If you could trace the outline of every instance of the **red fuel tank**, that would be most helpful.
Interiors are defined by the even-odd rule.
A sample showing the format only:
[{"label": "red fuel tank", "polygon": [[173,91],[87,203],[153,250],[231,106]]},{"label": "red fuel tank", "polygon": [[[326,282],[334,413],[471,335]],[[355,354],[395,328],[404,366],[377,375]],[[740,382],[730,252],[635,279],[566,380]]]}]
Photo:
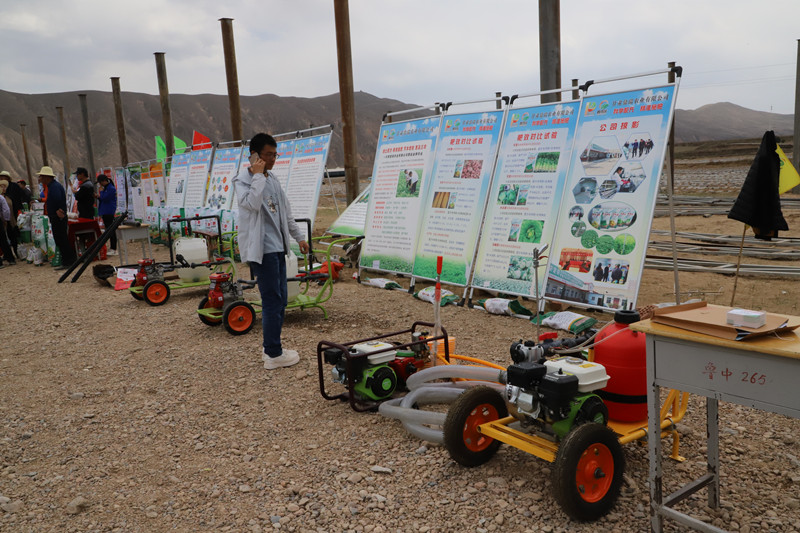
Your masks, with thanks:
[{"label": "red fuel tank", "polygon": [[604,366],[610,378],[607,386],[598,392],[608,408],[609,419],[624,422],[633,422],[646,420],[647,416],[646,353],[645,334],[631,331],[628,325],[640,320],[640,314],[634,310],[620,310],[615,313],[614,322],[602,330],[595,338],[594,361]]}]

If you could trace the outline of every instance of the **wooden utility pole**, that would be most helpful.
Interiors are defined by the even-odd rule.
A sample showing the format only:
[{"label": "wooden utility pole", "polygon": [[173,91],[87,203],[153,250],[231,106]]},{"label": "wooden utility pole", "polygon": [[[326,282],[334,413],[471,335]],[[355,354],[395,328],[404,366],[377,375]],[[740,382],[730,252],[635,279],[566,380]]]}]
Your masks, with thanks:
[{"label": "wooden utility pole", "polygon": [[30,159],[28,149],[27,139],[26,135],[25,124],[20,124],[21,133],[23,149],[24,153],[27,176],[26,180],[33,191],[34,189],[34,183],[31,170],[30,163]]},{"label": "wooden utility pole", "polygon": [[234,39],[232,24],[233,19],[227,18],[220,18],[221,25],[228,94],[231,121],[232,137],[233,141],[243,140],[243,134],[238,77]]},{"label": "wooden utility pole", "polygon": [[351,55],[349,15],[348,0],[334,0],[334,7],[339,77],[340,97],[343,129],[342,133],[344,146],[344,159],[346,186],[346,195],[348,204],[353,202],[359,194],[359,185],[355,123],[352,62]]},{"label": "wooden utility pole", "polygon": [[67,139],[65,125],[64,115],[63,111],[63,107],[59,106],[56,107],[58,118],[60,131],[62,143],[64,151],[64,174],[65,178],[69,175],[71,166],[70,161],[67,143]]},{"label": "wooden utility pole", "polygon": [[579,80],[577,79],[572,79],[571,81],[573,89],[572,90],[572,99],[577,101],[580,97],[580,92],[578,88],[579,84]]},{"label": "wooden utility pole", "polygon": [[129,161],[128,160],[127,145],[123,111],[119,77],[111,77],[112,89],[118,137],[121,162],[121,166],[126,167]]},{"label": "wooden utility pole", "polygon": [[78,94],[80,102],[86,142],[89,161],[90,180],[94,182],[96,178],[95,161],[91,137],[89,119],[87,100],[87,94]]},{"label": "wooden utility pole", "polygon": [[[561,88],[560,26],[560,0],[539,0],[539,41],[540,63],[540,90],[545,91]],[[541,103],[556,102],[561,100],[560,92],[541,96]]]},{"label": "wooden utility pole", "polygon": [[165,136],[164,141],[166,149],[166,157],[171,157],[175,154],[174,140],[172,128],[171,115],[165,60],[165,53],[161,52],[155,52],[155,57],[158,81],[162,114],[162,118]]},{"label": "wooden utility pole", "polygon": [[40,143],[42,159],[44,166],[49,166],[49,162],[45,138],[43,120],[43,116],[37,116]]}]

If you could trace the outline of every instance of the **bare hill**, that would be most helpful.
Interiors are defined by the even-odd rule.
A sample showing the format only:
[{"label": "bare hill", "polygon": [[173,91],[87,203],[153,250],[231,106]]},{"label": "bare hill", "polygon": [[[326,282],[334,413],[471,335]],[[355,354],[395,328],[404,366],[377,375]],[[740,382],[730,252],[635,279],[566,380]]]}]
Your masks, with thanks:
[{"label": "bare hill", "polygon": [[[49,162],[58,172],[64,171],[64,154],[55,106],[64,107],[69,157],[72,168],[89,165],[79,102],[78,92],[30,95],[0,91],[0,168],[11,171],[15,176],[24,176],[25,164],[19,124],[26,124],[31,169],[34,173],[42,165],[37,116],[43,117]],[[258,131],[285,132],[328,124],[334,124],[334,134],[328,167],[344,166],[339,94],[308,98],[288,97],[266,94],[241,97],[244,135],[248,138]],[[729,103],[716,103],[696,109],[676,111],[676,142],[681,143],[751,138],[760,138],[768,128],[782,136],[792,135],[794,116],[755,111]],[[232,140],[227,96],[206,94],[193,95],[175,94],[170,99],[174,134],[188,142],[194,129],[218,143]],[[158,95],[122,92],[129,160],[133,162],[154,158],[154,136],[163,134],[160,103]],[[363,178],[371,173],[379,128],[384,113],[415,107],[396,100],[381,98],[359,91],[355,96],[359,171]],[[112,96],[110,92],[86,91],[96,168],[121,165]]]},{"label": "bare hill", "polygon": [[[42,164],[37,116],[43,116],[49,164],[59,173],[64,169],[64,153],[58,121],[56,105],[64,108],[69,159],[73,171],[76,166],[89,166],[78,92],[30,95],[0,91],[0,167],[10,171],[16,176],[24,176],[25,163],[19,124],[25,124],[31,168],[35,173]],[[248,138],[259,131],[281,133],[329,124],[334,125],[329,167],[343,166],[342,123],[338,93],[314,98],[282,97],[270,94],[241,97],[244,136]],[[232,141],[228,96],[207,94],[193,95],[174,94],[169,98],[175,136],[189,142],[195,129],[217,142]],[[129,162],[155,158],[154,137],[163,134],[160,100],[157,95],[122,92]],[[396,111],[413,107],[395,100],[379,98],[359,91],[355,96],[358,163],[361,176],[368,176],[371,171],[381,119],[387,111]],[[121,165],[112,94],[108,92],[86,91],[90,125],[96,167]]]}]

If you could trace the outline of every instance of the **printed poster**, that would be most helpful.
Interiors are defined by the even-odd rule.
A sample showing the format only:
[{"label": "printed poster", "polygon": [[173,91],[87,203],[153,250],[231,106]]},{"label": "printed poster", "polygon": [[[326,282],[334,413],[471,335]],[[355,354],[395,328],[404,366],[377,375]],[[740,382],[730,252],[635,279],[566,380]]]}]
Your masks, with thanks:
[{"label": "printed poster", "polygon": [[368,195],[368,206],[359,266],[369,269],[398,273],[410,274],[413,266],[417,235],[421,218],[422,202],[431,179],[433,160],[442,117],[434,116],[410,121],[385,124],[381,126],[374,164],[371,184]]},{"label": "printed poster", "polygon": [[425,200],[423,204],[422,223],[417,244],[412,275],[419,278],[436,279],[437,256],[443,256],[441,281],[449,284],[465,286],[471,270],[489,186],[493,172],[498,144],[503,123],[504,111],[486,111],[488,112],[445,115],[442,120],[442,129],[438,143],[430,187],[426,191]]},{"label": "printed poster", "polygon": [[[291,207],[292,215],[295,219],[310,219],[312,224],[312,231],[317,208],[320,190],[330,144],[331,133],[294,140],[294,149],[289,170],[288,183],[284,190]],[[308,230],[306,224],[300,224],[304,235]],[[306,234],[305,239],[309,240],[310,236]]]},{"label": "printed poster", "polygon": [[213,148],[199,150],[194,150],[190,153],[190,157],[186,181],[184,202],[183,206],[191,208],[201,207],[204,203],[209,176],[209,170]]},{"label": "printed poster", "polygon": [[179,154],[175,154],[172,158],[170,171],[167,182],[168,183],[166,205],[172,207],[183,207],[186,183],[188,175],[191,152],[186,152]]},{"label": "printed poster", "polygon": [[335,221],[326,232],[335,235],[363,236],[365,232],[365,227],[370,194],[370,187],[366,187]]},{"label": "printed poster", "polygon": [[141,179],[142,169],[141,164],[132,164],[127,167],[127,185],[129,188],[129,201],[127,205],[128,217],[129,220],[142,220],[144,215],[143,203],[140,205],[141,209],[135,209],[137,202],[142,202],[141,197]]},{"label": "printed poster", "polygon": [[[293,159],[295,151],[295,139],[285,141],[279,141],[276,149],[278,156],[272,169],[272,173],[278,180],[282,188],[286,193]],[[249,168],[249,160],[247,165]]]},{"label": "printed poster", "polygon": [[548,274],[545,293],[546,298],[580,305],[602,307],[610,310],[634,308],[643,269],[649,234],[675,101],[675,85],[587,97],[582,102],[573,151],[555,237],[549,253]]},{"label": "printed poster", "polygon": [[495,176],[490,190],[474,275],[471,285],[478,288],[526,296],[544,295],[543,287],[546,276],[546,260],[541,260],[538,274],[539,292],[536,291],[533,252],[552,241],[567,173],[579,110],[579,101],[508,110],[509,118],[501,140]]},{"label": "printed poster", "polygon": [[117,201],[116,216],[127,211],[127,193],[128,185],[127,183],[126,168],[120,167],[113,170],[112,178],[114,181],[116,192]]},{"label": "printed poster", "polygon": [[204,207],[220,210],[221,209],[229,209],[234,195],[232,180],[238,174],[240,158],[243,151],[243,147],[233,147],[231,148],[219,148],[215,151],[209,181],[207,194]]}]

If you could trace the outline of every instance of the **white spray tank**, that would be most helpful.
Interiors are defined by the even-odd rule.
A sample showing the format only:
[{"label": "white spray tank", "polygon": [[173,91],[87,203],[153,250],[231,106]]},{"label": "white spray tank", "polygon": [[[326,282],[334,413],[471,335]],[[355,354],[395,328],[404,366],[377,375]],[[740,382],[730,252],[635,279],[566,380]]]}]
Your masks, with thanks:
[{"label": "white spray tank", "polygon": [[[175,241],[173,245],[175,258],[180,254],[188,264],[194,263],[198,264],[209,260],[208,248],[204,238],[186,237],[181,237]],[[205,267],[197,267],[193,268],[183,267],[174,269],[176,273],[183,282],[197,282],[209,280],[210,269]]]}]

